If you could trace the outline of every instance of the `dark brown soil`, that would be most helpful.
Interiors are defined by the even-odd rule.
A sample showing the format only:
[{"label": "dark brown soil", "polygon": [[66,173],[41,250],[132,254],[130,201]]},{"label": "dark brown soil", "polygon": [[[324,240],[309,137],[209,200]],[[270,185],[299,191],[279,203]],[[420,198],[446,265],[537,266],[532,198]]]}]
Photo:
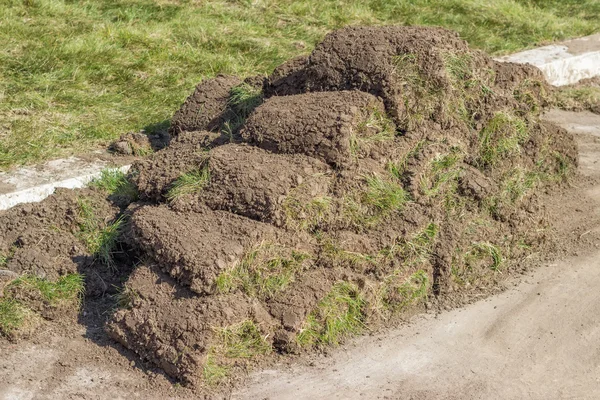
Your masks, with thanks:
[{"label": "dark brown soil", "polygon": [[169,143],[169,135],[165,133],[147,134],[143,131],[140,132],[131,132],[123,135],[109,146],[109,151],[122,156],[147,156],[153,152],[165,148]]},{"label": "dark brown soil", "polygon": [[[373,114],[385,115],[385,111],[381,101],[366,93],[358,91],[342,91],[340,92],[326,92],[303,94],[295,96],[272,97],[256,109],[246,122],[241,134],[245,140],[266,150],[277,153],[296,154],[305,154],[322,160],[334,166],[340,166],[351,161],[351,142],[353,138],[374,136],[381,133],[379,127],[368,127],[369,118],[373,118]],[[391,130],[395,130],[392,125]]]},{"label": "dark brown soil", "polygon": [[83,275],[86,298],[95,298],[112,294],[126,277],[122,275],[131,265],[127,255],[118,244],[115,249],[115,265],[107,266],[90,250],[89,233],[85,227],[92,226],[99,231],[118,219],[121,210],[107,199],[107,193],[93,189],[83,189],[75,190],[57,189],[56,193],[40,203],[24,204],[0,213],[0,223],[3,227],[0,233],[0,254],[7,261],[0,269],[7,268],[12,274],[0,282],[1,297],[8,297],[20,303],[29,310],[23,328],[6,335],[13,341],[33,335],[32,328],[44,329],[44,321],[51,320],[57,323],[72,324],[79,314],[79,296],[75,291],[72,301],[50,301],[42,296],[40,291],[29,284],[11,285],[19,276],[31,276],[54,282],[67,275],[78,274]]},{"label": "dark brown soil", "polygon": [[[0,251],[11,252],[7,268],[18,273],[28,272],[54,279],[72,270],[99,277],[105,288],[99,292],[97,283],[88,283],[88,296],[97,297],[112,284],[114,314],[105,304],[106,315],[112,315],[106,327],[110,336],[172,377],[200,387],[230,380],[233,373],[278,351],[283,353],[308,352],[345,339],[351,333],[389,323],[424,306],[452,301],[456,293],[466,296],[485,292],[535,259],[534,254],[554,243],[542,194],[566,187],[578,162],[574,138],[560,127],[538,121],[549,89],[540,72],[532,67],[497,63],[481,52],[470,50],[457,34],[443,29],[415,27],[349,27],[329,34],[309,57],[295,59],[277,68],[269,78],[251,77],[242,84],[264,90],[242,114],[230,97],[243,80],[224,76],[202,82],[173,117],[170,145],[133,165],[131,176],[141,199],[123,211],[98,198],[97,212],[109,223],[120,213],[128,222],[118,242],[124,252],[113,274],[99,273],[92,255],[81,249],[75,198],[86,192],[60,193],[38,205],[24,206],[0,215],[0,221],[9,228],[0,235]],[[186,195],[172,194],[188,175],[201,172],[203,178],[188,184]],[[308,331],[316,336],[308,345],[299,338]],[[245,326],[245,339],[232,332]],[[226,333],[240,342],[228,343]]]},{"label": "dark brown soil", "polygon": [[193,94],[188,97],[180,109],[176,112],[171,121],[170,134],[175,137],[181,132],[202,130],[211,131],[219,129],[222,123],[232,117],[227,115],[228,107],[228,101],[231,89],[243,82],[239,78],[232,76],[219,75],[216,78],[203,81],[196,88]]},{"label": "dark brown soil", "polygon": [[132,245],[154,259],[161,267],[181,283],[199,294],[215,293],[215,280],[220,273],[229,269],[237,263],[249,248],[264,241],[279,241],[284,234],[272,226],[222,211],[213,211],[207,208],[200,212],[179,213],[166,206],[157,207],[145,206],[136,210],[131,217],[131,235]]},{"label": "dark brown soil", "polygon": [[0,234],[0,253],[10,255],[7,265],[8,269],[19,274],[24,274],[28,273],[53,280],[65,274],[77,272],[81,260],[92,258],[84,243],[78,238],[79,226],[82,220],[80,202],[87,201],[93,209],[99,221],[106,222],[116,219],[119,209],[106,200],[104,195],[88,189],[74,191],[70,190],[59,189],[55,195],[40,203],[18,205],[9,211],[0,213],[0,224],[3,228]]},{"label": "dark brown soil", "polygon": [[220,134],[206,131],[181,132],[170,144],[167,148],[133,164],[132,169],[136,172],[132,178],[138,188],[140,199],[144,200],[161,201],[172,184],[179,176],[201,165],[206,158],[205,149],[226,143]]},{"label": "dark brown soil", "polygon": [[215,327],[236,324],[248,319],[259,321],[266,334],[273,324],[268,312],[255,300],[239,294],[235,294],[217,297],[196,297],[177,286],[174,281],[152,267],[139,266],[126,283],[127,289],[133,294],[130,306],[135,309],[135,313],[125,310],[118,311],[109,327],[110,336],[136,352],[142,357],[155,363],[169,375],[185,381],[200,383],[196,372],[202,368],[215,333]]},{"label": "dark brown soil", "polygon": [[285,200],[291,191],[296,190],[301,198],[306,201],[318,196],[327,195],[331,180],[331,171],[327,165],[313,158],[300,155],[285,156],[271,153],[253,146],[230,144],[216,148],[210,154],[209,164],[210,182],[197,198],[183,199],[173,206],[178,209],[184,209],[186,201],[196,201],[198,205],[206,204],[212,209],[229,211],[239,215],[280,226],[284,225],[286,220]]},{"label": "dark brown soil", "polygon": [[206,80],[198,84],[193,94],[189,96],[181,107],[173,116],[169,130],[170,136],[175,137],[182,132],[199,131],[220,131],[227,123],[234,131],[238,126],[235,120],[241,117],[239,111],[231,102],[232,89],[242,84],[258,88],[263,86],[264,77],[260,76],[250,77],[242,81],[236,76],[219,75],[215,78]]}]

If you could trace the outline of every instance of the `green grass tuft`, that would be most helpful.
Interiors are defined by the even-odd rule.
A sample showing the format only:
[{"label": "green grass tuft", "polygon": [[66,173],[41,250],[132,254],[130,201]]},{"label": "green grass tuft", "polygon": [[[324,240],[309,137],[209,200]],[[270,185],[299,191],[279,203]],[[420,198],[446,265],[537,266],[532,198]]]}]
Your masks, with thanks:
[{"label": "green grass tuft", "polygon": [[355,156],[359,155],[360,153],[368,150],[371,145],[380,142],[388,141],[394,139],[396,135],[396,129],[392,120],[383,112],[376,108],[373,108],[368,111],[369,113],[366,119],[357,126],[357,132],[352,134],[350,137],[350,147],[351,153]]},{"label": "green grass tuft", "polygon": [[382,250],[380,254],[386,258],[390,259],[396,257],[400,257],[404,266],[409,267],[416,265],[421,264],[429,259],[438,233],[438,226],[432,222],[408,239],[403,237],[398,240],[392,245]]},{"label": "green grass tuft", "polygon": [[6,266],[8,263],[9,259],[10,259],[8,254],[0,253],[0,269],[6,267]]},{"label": "green grass tuft", "polygon": [[0,334],[9,337],[16,331],[24,325],[28,316],[31,312],[18,301],[11,298],[0,298]]},{"label": "green grass tuft", "polygon": [[534,190],[546,176],[545,174],[517,167],[508,171],[501,179],[498,193],[484,200],[484,205],[494,218],[500,218],[505,210],[510,210],[514,208],[513,206],[524,198]]},{"label": "green grass tuft", "polygon": [[573,164],[562,154],[558,152],[555,152],[552,154],[557,164],[556,171],[553,175],[554,179],[560,182],[567,182],[572,175],[574,171]]},{"label": "green grass tuft", "polygon": [[409,200],[409,197],[407,193],[400,184],[389,180],[385,180],[380,177],[375,175],[366,177],[367,189],[365,196],[365,203],[378,209],[381,214],[387,214],[396,211],[401,211]]},{"label": "green grass tuft", "polygon": [[548,97],[544,87],[544,83],[540,82],[542,81],[526,79],[513,91],[513,95],[516,100],[528,106],[530,111],[535,112],[539,111],[542,105],[541,102]]},{"label": "green grass tuft", "polygon": [[462,285],[475,284],[489,280],[496,273],[500,272],[505,262],[503,255],[499,247],[488,242],[477,242],[471,244],[470,248],[466,249],[456,249],[451,266],[451,274],[454,281]]},{"label": "green grass tuft", "polygon": [[462,156],[459,151],[453,151],[450,153],[441,155],[437,155],[434,159],[430,161],[428,169],[425,172],[420,181],[420,186],[421,190],[426,196],[435,197],[442,191],[446,184],[456,181],[460,173],[460,168],[454,168],[462,159]]},{"label": "green grass tuft", "polygon": [[329,259],[336,265],[347,264],[353,267],[358,267],[366,265],[376,265],[380,260],[379,255],[372,255],[348,250],[343,248],[330,237],[322,235],[318,238],[321,249],[321,255]]},{"label": "green grass tuft", "polygon": [[215,387],[222,383],[222,382],[226,380],[230,373],[230,369],[228,366],[220,364],[215,360],[215,356],[209,353],[205,361],[202,372],[203,381],[207,386],[211,387]]},{"label": "green grass tuft", "polygon": [[325,298],[320,301],[316,309],[309,314],[302,328],[297,336],[297,341],[299,345],[304,346],[327,345],[338,345],[346,338],[360,332],[364,329],[364,310],[366,302],[363,296],[355,285],[347,282],[341,282],[334,285],[332,289]]},{"label": "green grass tuft", "polygon": [[402,212],[406,204],[410,201],[410,197],[390,171],[390,175],[383,178],[375,174],[364,177],[364,186],[344,197],[337,203],[338,211],[333,218],[339,223],[361,229],[372,226],[380,221],[384,218],[393,213]]},{"label": "green grass tuft", "polygon": [[[295,190],[286,197],[283,203],[283,207],[286,217],[286,223],[287,227],[298,230],[303,230],[314,231],[323,225],[330,216],[332,202],[332,198],[327,196],[320,196],[312,198],[310,201],[306,202],[301,201],[296,194]],[[300,186],[298,189],[303,190]]]},{"label": "green grass tuft", "polygon": [[459,86],[464,87],[465,83],[469,80],[473,72],[472,64],[473,60],[471,55],[467,53],[459,54],[448,52],[443,54],[443,59],[448,75],[454,86]]},{"label": "green grass tuft", "polygon": [[78,200],[79,208],[79,214],[78,216],[79,230],[78,236],[85,244],[89,252],[94,255],[105,265],[110,267],[114,267],[113,255],[116,248],[117,242],[123,227],[124,221],[122,216],[112,223],[105,226],[99,219],[94,212],[92,204],[87,200],[82,198]]},{"label": "green grass tuft", "polygon": [[430,281],[426,271],[419,270],[407,277],[402,277],[401,271],[397,271],[391,276],[386,279],[382,287],[382,291],[381,295],[384,306],[394,312],[401,311],[407,307],[425,301],[427,298],[430,285]]},{"label": "green grass tuft", "polygon": [[241,261],[231,270],[220,274],[216,281],[217,290],[222,293],[226,293],[241,289],[248,295],[262,299],[268,299],[285,289],[294,281],[296,274],[306,268],[305,262],[311,258],[309,254],[267,243],[263,243],[246,254]]},{"label": "green grass tuft", "polygon": [[439,101],[436,97],[437,91],[430,83],[422,73],[418,64],[418,60],[414,54],[402,54],[393,57],[392,62],[396,79],[403,89],[401,93],[404,105],[405,111],[401,117],[400,125],[399,127],[401,131],[410,131],[414,129],[421,123],[433,114]]},{"label": "green grass tuft", "polygon": [[500,249],[496,246],[488,242],[480,242],[478,243],[474,243],[471,250],[468,255],[468,258],[473,258],[478,260],[487,258],[489,259],[488,268],[494,271],[499,271],[503,264],[504,260]]},{"label": "green grass tuft", "polygon": [[262,91],[260,88],[256,88],[246,83],[243,83],[232,88],[230,92],[229,104],[238,117],[244,119],[248,117],[256,107],[262,103],[263,97]]},{"label": "green grass tuft", "polygon": [[118,292],[115,296],[117,304],[120,308],[131,309],[135,300],[140,298],[140,294],[135,290],[131,288],[126,285],[124,285]]},{"label": "green grass tuft", "polygon": [[222,328],[217,328],[215,332],[215,341],[208,351],[202,373],[205,384],[209,386],[217,386],[223,382],[229,375],[231,362],[238,360],[248,360],[261,355],[269,354],[272,350],[271,345],[255,323],[249,319],[236,324]]},{"label": "green grass tuft", "polygon": [[138,200],[138,194],[137,189],[133,183],[129,181],[125,173],[118,169],[108,168],[101,171],[101,176],[91,181],[89,186],[92,187],[97,188],[106,192],[110,195],[112,195],[128,199],[131,202]]},{"label": "green grass tuft", "polygon": [[183,174],[174,182],[167,194],[167,198],[169,201],[173,201],[183,196],[202,193],[203,188],[210,182],[210,172],[208,166],[204,166],[203,168],[193,170]]},{"label": "green grass tuft", "polygon": [[217,330],[218,339],[222,347],[222,355],[228,358],[244,358],[246,359],[271,352],[272,348],[260,331],[254,322],[249,319],[238,324]]},{"label": "green grass tuft", "polygon": [[521,145],[525,143],[529,137],[529,131],[526,122],[518,117],[502,112],[498,112],[487,124],[485,128],[480,132],[480,139],[478,165],[483,168],[492,167],[500,160],[507,157],[519,154],[521,150]]},{"label": "green grass tuft", "polygon": [[427,144],[427,140],[420,140],[397,162],[389,162],[387,166],[388,170],[392,176],[396,179],[401,182],[405,177],[409,162],[420,154],[422,150]]},{"label": "green grass tuft", "polygon": [[10,283],[8,287],[21,288],[31,288],[37,290],[41,295],[43,300],[49,304],[54,305],[62,301],[72,302],[73,301],[79,303],[84,292],[84,280],[82,275],[76,273],[63,276],[54,282],[31,275],[22,276]]},{"label": "green grass tuft", "polygon": [[364,135],[366,139],[373,141],[384,141],[393,139],[396,135],[396,130],[393,121],[383,112],[375,108],[369,111],[367,119],[358,125],[358,130],[364,133],[373,131],[377,133],[373,135]]},{"label": "green grass tuft", "polygon": [[507,178],[502,182],[501,189],[503,192],[503,196],[512,204],[513,204],[522,199],[528,193],[538,185],[540,178],[539,174],[535,172],[526,170],[522,168],[514,168],[507,174]]}]

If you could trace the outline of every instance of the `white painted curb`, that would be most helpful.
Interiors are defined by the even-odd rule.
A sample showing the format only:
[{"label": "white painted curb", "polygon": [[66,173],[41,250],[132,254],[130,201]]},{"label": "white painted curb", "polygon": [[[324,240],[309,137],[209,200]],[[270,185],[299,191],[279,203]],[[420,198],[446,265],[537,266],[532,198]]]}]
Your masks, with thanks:
[{"label": "white painted curb", "polygon": [[[55,192],[55,188],[63,188],[72,189],[85,187],[94,179],[100,177],[103,169],[111,169],[103,166],[98,166],[96,171],[82,175],[62,180],[35,186],[0,195],[0,210],[7,210],[19,204],[38,202],[43,200]],[[125,173],[130,169],[130,164],[115,168],[111,168]]]},{"label": "white painted curb", "polygon": [[573,84],[585,78],[591,78],[600,75],[600,34],[588,36],[563,42],[559,44],[542,47],[499,58],[498,61],[512,62],[526,64],[531,64],[539,68],[544,74],[548,82],[553,85],[558,86]]}]

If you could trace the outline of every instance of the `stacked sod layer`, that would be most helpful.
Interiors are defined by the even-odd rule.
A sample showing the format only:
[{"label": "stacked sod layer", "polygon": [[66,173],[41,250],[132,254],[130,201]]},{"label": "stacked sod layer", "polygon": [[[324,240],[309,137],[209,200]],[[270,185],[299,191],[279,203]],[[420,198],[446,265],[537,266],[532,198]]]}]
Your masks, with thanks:
[{"label": "stacked sod layer", "polygon": [[110,335],[180,380],[212,384],[225,378],[232,368],[275,350],[290,352],[333,344],[433,297],[457,290],[470,291],[494,283],[532,249],[544,243],[547,227],[535,191],[564,181],[577,162],[573,139],[562,129],[537,121],[547,87],[539,71],[529,67],[497,63],[482,53],[470,50],[456,34],[442,29],[385,27],[343,29],[328,35],[309,57],[290,60],[263,81],[222,76],[201,83],[173,118],[171,146],[133,167],[141,198],[152,203],[132,209],[128,243],[147,259],[142,273],[133,275],[126,286],[133,296],[128,308],[117,312],[109,327]]},{"label": "stacked sod layer", "polygon": [[[487,289],[522,266],[520,261],[546,244],[549,230],[542,203],[536,193],[563,184],[574,170],[578,159],[572,136],[560,128],[538,121],[550,90],[536,68],[496,62],[480,52],[471,50],[456,34],[442,29],[411,27],[351,27],[331,33],[309,56],[290,60],[267,77],[240,78],[221,76],[200,83],[172,119],[170,145],[133,165],[130,180],[140,198],[122,188],[110,197],[120,201],[121,210],[101,221],[102,230],[119,220],[119,243],[127,258],[108,257],[122,278],[136,259],[134,270],[116,296],[120,306],[106,328],[110,336],[177,379],[194,384],[215,385],[228,379],[239,369],[274,352],[300,352],[340,343],[348,337],[418,309],[426,302],[451,301],[455,292],[466,294]],[[1,252],[17,243],[15,234],[2,242]],[[21,260],[16,251],[10,255],[10,264]],[[72,243],[81,243],[82,236],[72,235]],[[93,261],[101,252],[87,251]]]}]

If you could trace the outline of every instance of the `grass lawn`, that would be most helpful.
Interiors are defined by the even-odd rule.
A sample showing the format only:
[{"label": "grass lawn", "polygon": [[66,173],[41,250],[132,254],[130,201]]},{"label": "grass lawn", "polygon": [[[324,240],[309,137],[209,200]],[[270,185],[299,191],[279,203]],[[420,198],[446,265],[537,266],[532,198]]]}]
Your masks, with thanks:
[{"label": "grass lawn", "polygon": [[0,170],[87,150],[106,144],[122,133],[143,128],[149,131],[166,128],[171,116],[199,81],[219,73],[229,73],[243,76],[268,72],[283,61],[295,55],[309,52],[330,30],[351,24],[408,24],[441,25],[458,31],[471,45],[497,55],[561,39],[594,33],[600,28],[600,0],[225,0],[1,0],[0,7]]}]

